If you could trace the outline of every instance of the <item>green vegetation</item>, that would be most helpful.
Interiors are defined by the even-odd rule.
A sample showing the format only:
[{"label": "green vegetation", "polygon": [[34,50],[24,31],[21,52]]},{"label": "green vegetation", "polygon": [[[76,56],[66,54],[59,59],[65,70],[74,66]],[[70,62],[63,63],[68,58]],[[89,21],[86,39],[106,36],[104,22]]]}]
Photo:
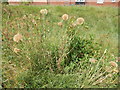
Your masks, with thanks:
[{"label": "green vegetation", "polygon": [[[3,86],[7,88],[16,88],[14,87],[20,88],[22,87],[27,88],[116,88],[118,85],[118,71],[117,67],[118,59],[117,61],[118,55],[118,11],[116,7],[107,7],[81,6],[13,6],[3,5],[2,10],[3,10],[2,15],[3,21],[2,41],[3,39],[2,46],[3,54],[2,59],[3,65],[2,63],[3,69]],[[83,17],[85,21],[84,23],[76,26],[72,26],[78,17]],[[18,32],[22,36],[22,40],[16,43],[13,39]],[[62,20],[62,14],[69,14],[69,20]],[[47,15],[42,15],[40,12],[41,9],[47,9],[48,11]],[[62,25],[58,25],[58,22],[62,22]],[[17,50],[14,49],[17,48]]]}]

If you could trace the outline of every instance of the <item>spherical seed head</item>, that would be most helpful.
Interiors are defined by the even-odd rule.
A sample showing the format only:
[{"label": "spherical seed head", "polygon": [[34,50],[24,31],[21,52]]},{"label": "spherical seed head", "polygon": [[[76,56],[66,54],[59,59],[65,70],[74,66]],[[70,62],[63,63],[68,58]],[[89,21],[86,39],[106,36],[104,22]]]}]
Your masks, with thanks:
[{"label": "spherical seed head", "polygon": [[13,51],[16,53],[17,53],[21,50],[17,48],[16,48],[15,47]]},{"label": "spherical seed head", "polygon": [[62,26],[64,24],[62,22],[58,22],[58,26]]},{"label": "spherical seed head", "polygon": [[47,9],[41,9],[40,12],[42,15],[47,15],[48,12]]},{"label": "spherical seed head", "polygon": [[118,64],[116,62],[112,61],[109,62],[111,66],[116,67],[118,67]]},{"label": "spherical seed head", "polygon": [[68,20],[68,16],[69,18],[68,14],[64,14],[62,17],[63,20]]},{"label": "spherical seed head", "polygon": [[77,24],[83,24],[84,22],[84,18],[81,17],[77,19]]},{"label": "spherical seed head", "polygon": [[96,59],[92,58],[91,59],[90,57],[89,62],[94,63],[98,62],[97,61]]},{"label": "spherical seed head", "polygon": [[22,35],[18,33],[13,37],[13,40],[16,42],[20,42],[18,41],[22,40]]}]

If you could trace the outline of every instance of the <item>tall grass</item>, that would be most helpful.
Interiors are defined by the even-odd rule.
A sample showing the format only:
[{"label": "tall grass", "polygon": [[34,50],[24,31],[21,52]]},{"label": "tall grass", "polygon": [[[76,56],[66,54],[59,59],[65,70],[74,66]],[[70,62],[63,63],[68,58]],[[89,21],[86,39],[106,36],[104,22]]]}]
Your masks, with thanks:
[{"label": "tall grass", "polygon": [[[21,87],[28,88],[54,88],[52,87],[59,88],[101,88],[105,87],[110,88],[117,87],[118,79],[118,73],[117,66],[111,64],[110,61],[113,61],[117,63],[118,47],[118,24],[117,19],[118,21],[118,16],[117,8],[111,7],[102,7],[86,6],[82,7],[74,6],[19,6],[9,6],[3,5],[3,29],[2,33],[3,43],[3,55],[2,59],[3,65],[3,86],[7,88],[12,88],[16,87],[21,88]],[[73,27],[72,24],[78,17],[83,17],[85,20],[84,24]],[[13,37],[19,32],[23,36],[23,40],[17,43],[13,41]],[[65,13],[69,15],[69,19],[67,21],[63,21],[61,17]],[[40,14],[40,10],[45,8],[48,10],[48,14],[44,15]],[[20,52],[15,52],[13,48],[18,48]],[[62,22],[63,24],[62,26],[58,26],[58,22]],[[90,59],[95,60],[95,62],[91,62]]]}]

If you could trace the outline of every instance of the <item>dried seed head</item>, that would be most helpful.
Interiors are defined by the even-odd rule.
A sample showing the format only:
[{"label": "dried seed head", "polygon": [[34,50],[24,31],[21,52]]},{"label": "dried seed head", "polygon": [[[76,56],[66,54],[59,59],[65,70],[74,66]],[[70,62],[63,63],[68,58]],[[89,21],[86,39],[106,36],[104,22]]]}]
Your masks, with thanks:
[{"label": "dried seed head", "polygon": [[78,25],[75,23],[72,24],[73,28],[74,27]]},{"label": "dried seed head", "polygon": [[62,22],[58,22],[58,26],[61,26],[62,28],[63,23]]},{"label": "dried seed head", "polygon": [[68,20],[68,17],[70,17],[66,14],[65,13],[62,17],[63,20]]},{"label": "dried seed head", "polygon": [[16,42],[20,42],[18,41],[22,40],[22,35],[18,33],[13,37],[13,40]]},{"label": "dried seed head", "polygon": [[116,62],[112,61],[109,62],[111,66],[116,67],[118,67],[118,64]]},{"label": "dried seed head", "polygon": [[40,12],[42,15],[47,15],[48,12],[47,9],[41,9]]},{"label": "dried seed head", "polygon": [[92,58],[91,59],[90,57],[89,62],[94,63],[98,62],[97,61],[96,59]]},{"label": "dried seed head", "polygon": [[84,18],[81,17],[76,20],[78,25],[79,23],[80,25],[84,23]]},{"label": "dried seed head", "polygon": [[15,47],[13,51],[16,53],[17,53],[21,50],[17,48],[16,48]]},{"label": "dried seed head", "polygon": [[32,22],[34,25],[38,25],[37,24],[35,20],[34,18],[32,21]]}]

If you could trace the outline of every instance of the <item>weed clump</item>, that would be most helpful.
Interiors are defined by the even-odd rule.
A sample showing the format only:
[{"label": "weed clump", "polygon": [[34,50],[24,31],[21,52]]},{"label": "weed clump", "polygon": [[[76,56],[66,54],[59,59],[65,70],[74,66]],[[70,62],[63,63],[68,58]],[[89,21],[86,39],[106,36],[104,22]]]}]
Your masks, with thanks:
[{"label": "weed clump", "polygon": [[[106,33],[108,32],[104,31],[104,34],[99,34],[102,33],[101,28],[97,28],[96,21],[99,23],[98,27],[102,27],[101,24],[106,20],[95,20],[96,16],[93,18],[92,14],[88,15],[84,12],[78,15],[78,11],[82,12],[81,8],[85,7],[77,8],[79,7],[63,7],[58,6],[55,10],[52,6],[35,7],[31,6],[27,7],[11,6],[6,6],[8,7],[3,6],[3,15],[3,22],[5,26],[3,26],[3,48],[2,46],[3,52],[3,83],[4,87],[13,88],[15,87],[30,88],[81,88],[113,87],[117,87],[118,68],[117,70],[118,64],[115,60],[115,56],[113,52],[109,52],[110,48],[104,43],[110,45],[108,36],[113,34]],[[76,10],[74,15],[70,11],[69,15],[69,10],[73,11]],[[16,8],[21,10],[16,13]],[[104,39],[100,39],[97,37],[103,37]],[[107,17],[106,21],[110,21]],[[101,19],[103,14],[98,14],[101,15]],[[41,9],[44,7],[45,9]],[[57,9],[61,9],[60,11]],[[89,12],[90,11],[88,7]],[[48,12],[49,9],[49,14]],[[110,13],[113,14],[115,13]]]}]

